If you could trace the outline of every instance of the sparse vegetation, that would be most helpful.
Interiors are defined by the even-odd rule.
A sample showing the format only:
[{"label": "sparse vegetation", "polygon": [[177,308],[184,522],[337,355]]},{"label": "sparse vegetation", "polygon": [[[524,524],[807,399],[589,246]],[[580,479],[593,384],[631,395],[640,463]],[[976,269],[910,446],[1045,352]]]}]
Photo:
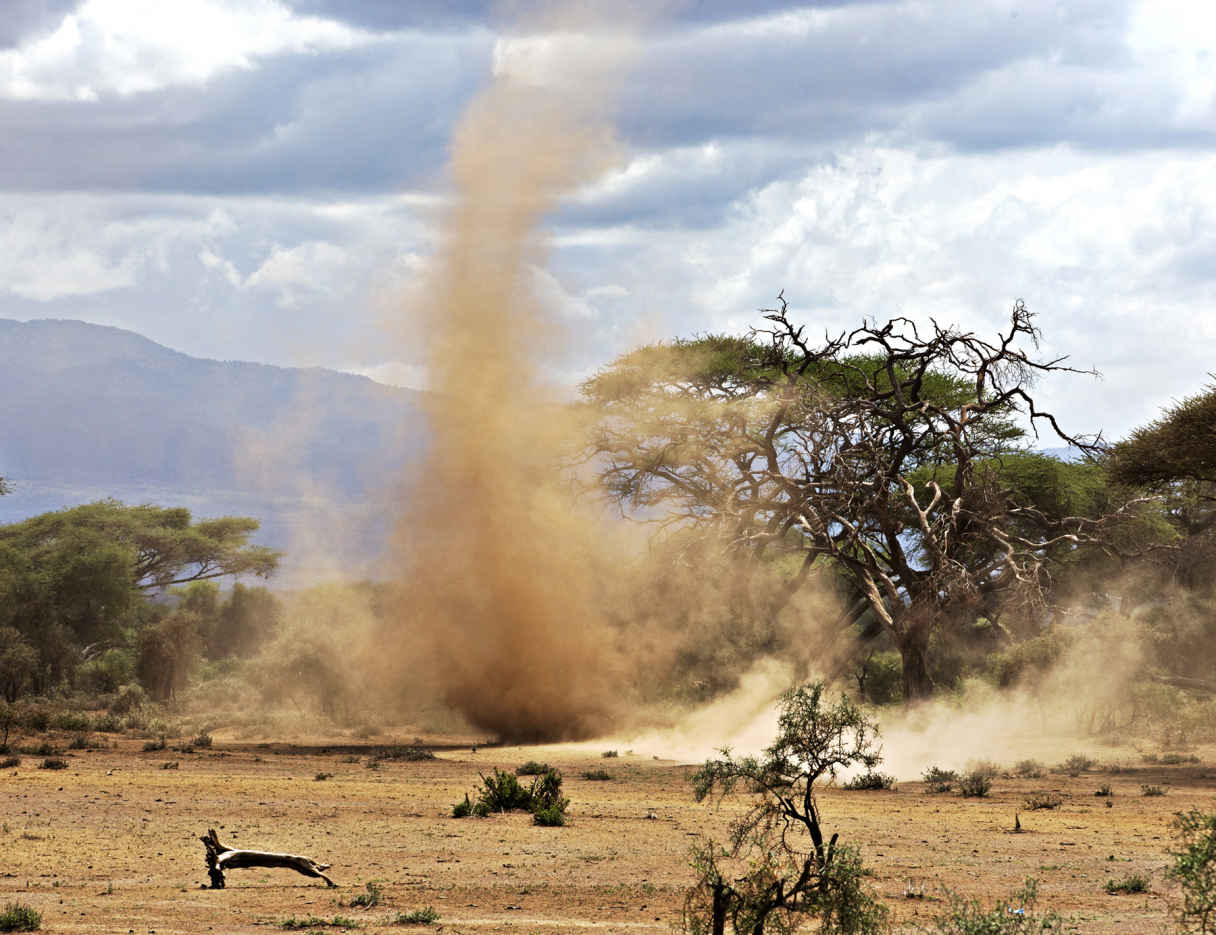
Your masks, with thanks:
[{"label": "sparse vegetation", "polygon": [[430,905],[407,912],[399,913],[389,921],[391,925],[430,925],[436,923],[440,918],[439,913]]},{"label": "sparse vegetation", "polygon": [[1060,807],[1063,802],[1063,798],[1058,794],[1050,792],[1035,792],[1026,798],[1024,805],[1026,809],[1031,811],[1038,810],[1053,810]]},{"label": "sparse vegetation", "polygon": [[1145,893],[1149,891],[1149,882],[1147,877],[1139,874],[1132,874],[1121,880],[1108,879],[1104,885],[1105,893],[1112,895],[1124,895]]},{"label": "sparse vegetation", "polygon": [[1020,761],[1014,766],[1013,775],[1019,778],[1041,778],[1044,772],[1042,764],[1036,760],[1032,759],[1026,759]]},{"label": "sparse vegetation", "polygon": [[17,756],[9,756],[0,760],[0,769],[5,769],[20,767],[21,759]]},{"label": "sparse vegetation", "polygon": [[728,919],[736,932],[763,933],[768,925],[781,932],[793,931],[806,916],[816,918],[823,933],[870,933],[884,930],[887,911],[864,887],[868,874],[855,847],[837,845],[836,834],[826,843],[813,787],[822,778],[859,765],[872,771],[880,760],[871,722],[844,696],[837,704],[824,704],[824,686],[819,683],[789,691],[781,698],[777,738],[759,757],[734,758],[725,749],[720,758],[708,762],[692,776],[696,800],[732,794],[740,785],[753,794],[749,809],[731,824],[728,846],[701,838],[693,847],[691,863],[698,880],[685,896],[683,927],[691,935],[721,934]]},{"label": "sparse vegetation", "polygon": [[895,781],[893,776],[869,770],[855,776],[843,784],[843,788],[850,791],[861,791],[892,790]]},{"label": "sparse vegetation", "polygon": [[529,760],[515,769],[516,776],[531,776],[540,775],[551,770],[549,764],[533,760]]},{"label": "sparse vegetation", "polygon": [[39,768],[49,770],[61,770],[69,767],[68,761],[62,758],[56,757],[48,757],[41,762]]},{"label": "sparse vegetation", "polygon": [[193,738],[190,742],[190,746],[195,748],[208,749],[212,747],[213,743],[213,739],[210,734],[206,732],[202,732]]},{"label": "sparse vegetation", "polygon": [[1216,931],[1216,812],[1205,813],[1196,808],[1186,812],[1177,813],[1172,825],[1178,849],[1171,852],[1173,862],[1167,871],[1168,876],[1182,888],[1182,903],[1177,912],[1178,921],[1183,931],[1195,935],[1213,935]]},{"label": "sparse vegetation", "polygon": [[347,905],[351,908],[363,908],[368,909],[379,906],[383,892],[382,886],[378,883],[374,881],[370,881],[365,884],[365,892],[361,894],[357,894],[351,898]]},{"label": "sparse vegetation", "polygon": [[162,735],[157,739],[146,741],[142,747],[142,752],[155,752],[167,749],[166,737]]},{"label": "sparse vegetation", "polygon": [[1167,794],[1167,788],[1160,785],[1152,784],[1141,784],[1142,795],[1146,797],[1159,797]]},{"label": "sparse vegetation", "polygon": [[42,918],[39,912],[29,905],[17,902],[12,902],[5,905],[4,909],[0,913],[0,932],[28,932],[37,931],[41,928]]},{"label": "sparse vegetation", "polygon": [[921,926],[918,931],[923,935],[1039,935],[1050,932],[1056,935],[1063,930],[1066,921],[1058,914],[1051,911],[1040,913],[1036,911],[1037,897],[1037,882],[1029,878],[1020,890],[987,908],[977,899],[966,899],[947,890],[945,897],[945,907],[933,920],[929,927]]},{"label": "sparse vegetation", "polygon": [[286,930],[306,930],[332,928],[347,929],[359,928],[359,923],[353,919],[336,915],[329,919],[311,915],[304,918],[298,919],[293,916],[279,923],[279,927]]},{"label": "sparse vegetation", "polygon": [[1096,790],[1094,794],[1097,797],[1104,797],[1108,798],[1114,795],[1110,783],[1105,783]]},{"label": "sparse vegetation", "polygon": [[957,771],[951,770],[946,770],[936,766],[932,766],[924,771],[922,778],[928,792],[938,794],[950,792],[958,779]]},{"label": "sparse vegetation", "polygon": [[613,779],[612,774],[606,770],[602,769],[587,770],[582,773],[582,779],[590,781],[609,781]]},{"label": "sparse vegetation", "polygon": [[1096,761],[1091,757],[1081,754],[1075,754],[1068,757],[1061,765],[1060,769],[1071,776],[1075,776],[1090,770],[1096,765]]},{"label": "sparse vegetation", "polygon": [[325,781],[332,778],[333,774],[328,772],[322,771],[318,771],[314,777],[314,781],[320,782]]},{"label": "sparse vegetation", "polygon": [[988,771],[981,769],[969,771],[961,776],[959,780],[960,793],[965,797],[986,797],[991,790],[992,776]]},{"label": "sparse vegetation", "polygon": [[536,824],[547,826],[563,826],[569,801],[561,795],[562,776],[558,770],[550,769],[536,776],[528,787],[521,785],[516,774],[495,768],[489,776],[481,775],[482,787],[476,802],[471,801],[468,795],[452,809],[452,818],[485,817],[494,812],[527,811],[532,813]]},{"label": "sparse vegetation", "polygon": [[601,758],[616,758],[619,756],[618,751],[614,750],[606,750],[601,753]]}]

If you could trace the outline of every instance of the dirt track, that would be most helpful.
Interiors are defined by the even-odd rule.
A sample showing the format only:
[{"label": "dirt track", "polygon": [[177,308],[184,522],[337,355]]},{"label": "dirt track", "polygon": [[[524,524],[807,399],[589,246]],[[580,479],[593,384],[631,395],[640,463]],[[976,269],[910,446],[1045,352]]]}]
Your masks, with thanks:
[{"label": "dirt track", "polygon": [[[432,762],[387,761],[372,770],[348,748],[223,744],[195,753],[141,752],[142,741],[122,740],[115,749],[76,752],[64,771],[39,770],[40,757],[23,756],[21,767],[0,772],[0,904],[19,899],[42,911],[44,931],[106,933],[265,932],[292,918],[343,916],[358,921],[362,931],[403,931],[385,921],[400,912],[433,905],[444,932],[670,931],[679,918],[691,834],[722,833],[730,813],[693,802],[686,779],[688,766],[628,755],[603,760],[595,751],[568,747],[445,749]],[[1081,932],[1155,932],[1167,921],[1170,890],[1163,877],[1171,816],[1180,808],[1216,806],[1216,767],[1130,765],[1122,771],[995,780],[991,796],[980,800],[925,793],[919,783],[904,783],[894,792],[825,791],[821,798],[827,826],[862,848],[878,889],[899,920],[927,917],[941,903],[904,897],[909,882],[923,885],[932,898],[943,884],[965,894],[988,897],[1012,891],[1028,874],[1040,880],[1040,904],[1072,916]],[[493,766],[512,768],[529,759],[545,760],[563,771],[572,822],[562,829],[534,827],[523,813],[454,821],[449,808]],[[232,845],[306,854],[331,863],[338,890],[283,870],[234,870],[224,891],[201,890],[206,877],[199,835],[212,826]],[[1151,876],[1148,895],[1107,896],[1102,885],[1135,872]],[[371,880],[383,883],[383,901],[373,910],[342,907]],[[1027,794],[1050,789],[1065,797],[1058,810],[1025,811]],[[613,775],[611,782],[583,780],[583,771],[603,768]],[[1144,783],[1168,785],[1165,797],[1142,797]],[[1092,793],[1104,782],[1113,786],[1112,808]],[[1011,834],[1016,809],[1026,833]]]}]

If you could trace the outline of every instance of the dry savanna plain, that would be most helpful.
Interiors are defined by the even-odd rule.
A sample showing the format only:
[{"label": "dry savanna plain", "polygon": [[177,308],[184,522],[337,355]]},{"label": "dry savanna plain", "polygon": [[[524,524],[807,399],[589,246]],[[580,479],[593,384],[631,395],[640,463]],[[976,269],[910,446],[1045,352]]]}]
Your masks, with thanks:
[{"label": "dry savanna plain", "polygon": [[[690,793],[691,765],[619,750],[611,757],[594,744],[529,747],[479,746],[459,737],[421,737],[436,757],[424,760],[376,759],[377,743],[330,738],[294,744],[226,741],[217,733],[210,749],[144,751],[144,741],[110,736],[92,749],[63,752],[67,768],[46,770],[34,754],[0,773],[0,905],[18,900],[41,911],[46,933],[260,933],[293,927],[308,931],[402,932],[398,917],[430,906],[438,916],[430,932],[670,932],[680,924],[683,895],[693,877],[686,858],[695,834],[722,837],[738,800],[697,804]],[[1173,813],[1192,807],[1211,808],[1216,797],[1216,766],[1211,749],[1173,765],[1149,762],[1128,748],[1076,774],[1050,767],[1038,778],[997,777],[983,799],[930,793],[921,782],[900,782],[894,790],[856,792],[829,786],[819,796],[827,828],[862,848],[876,887],[902,930],[911,931],[941,910],[943,888],[989,900],[1012,892],[1027,875],[1039,879],[1039,905],[1069,916],[1073,930],[1088,933],[1169,931],[1173,889],[1164,874]],[[493,768],[513,769],[532,759],[560,768],[571,807],[565,828],[537,827],[524,812],[453,820],[450,809]],[[330,864],[338,889],[282,869],[232,870],[225,890],[208,890],[201,835],[213,826],[229,846],[304,854]],[[1148,893],[1109,896],[1104,884],[1136,874],[1149,878]],[[380,903],[370,908],[349,905],[372,882],[380,885]],[[1027,800],[1039,792],[1060,799],[1057,807],[1028,810]],[[1159,786],[1165,795],[1144,796],[1144,786]],[[584,778],[602,769],[611,779]],[[1094,795],[1105,784],[1111,796]]]}]

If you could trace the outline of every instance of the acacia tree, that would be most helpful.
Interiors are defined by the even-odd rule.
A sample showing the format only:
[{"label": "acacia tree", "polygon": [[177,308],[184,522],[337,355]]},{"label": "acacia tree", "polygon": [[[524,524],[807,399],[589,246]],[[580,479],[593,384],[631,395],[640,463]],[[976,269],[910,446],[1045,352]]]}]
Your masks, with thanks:
[{"label": "acacia tree", "polygon": [[771,924],[779,931],[793,932],[808,915],[817,917],[820,932],[855,935],[885,931],[886,909],[862,888],[866,874],[856,849],[839,845],[837,833],[826,839],[814,787],[824,776],[835,778],[840,770],[861,765],[871,770],[881,759],[874,725],[843,695],[837,704],[825,703],[823,683],[793,688],[780,698],[777,737],[759,757],[736,758],[725,748],[719,758],[707,761],[692,777],[696,801],[733,794],[740,786],[754,794],[749,808],[730,824],[730,844],[723,849],[710,840],[694,845],[692,863],[699,877],[685,898],[684,925],[689,935],[723,935],[728,919],[735,932],[759,935]]},{"label": "acacia tree", "polygon": [[591,454],[603,485],[626,509],[662,522],[711,530],[752,565],[783,552],[800,556],[799,570],[789,578],[786,596],[800,588],[816,566],[827,564],[843,579],[852,598],[842,624],[870,616],[889,634],[901,657],[905,701],[923,698],[932,691],[927,651],[934,632],[995,614],[1005,601],[1034,606],[1044,598],[1051,564],[1086,543],[1097,542],[1131,507],[1101,515],[1066,514],[1008,483],[1005,460],[1043,458],[1020,449],[1019,418],[1085,453],[1098,453],[1101,440],[1068,434],[1028,391],[1036,376],[1056,372],[1080,373],[1059,360],[1034,357],[1039,334],[1021,301],[1013,307],[1008,329],[990,340],[933,323],[926,329],[905,318],[870,324],[815,345],[791,319],[784,296],[778,308],[765,311],[766,324],[746,338],[712,337],[646,348],[627,355],[583,385],[584,396],[602,416]]}]

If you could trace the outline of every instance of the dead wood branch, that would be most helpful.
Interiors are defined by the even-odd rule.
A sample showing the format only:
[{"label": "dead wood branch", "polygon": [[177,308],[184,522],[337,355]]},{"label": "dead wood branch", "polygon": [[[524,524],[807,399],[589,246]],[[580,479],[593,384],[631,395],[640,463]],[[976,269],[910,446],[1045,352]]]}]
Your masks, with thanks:
[{"label": "dead wood branch", "polygon": [[224,871],[233,869],[259,867],[292,869],[305,876],[323,879],[330,888],[338,885],[323,873],[331,866],[305,856],[259,851],[233,849],[220,844],[215,829],[209,829],[208,834],[200,838],[206,849],[206,861],[212,889],[219,889],[225,886]]}]

